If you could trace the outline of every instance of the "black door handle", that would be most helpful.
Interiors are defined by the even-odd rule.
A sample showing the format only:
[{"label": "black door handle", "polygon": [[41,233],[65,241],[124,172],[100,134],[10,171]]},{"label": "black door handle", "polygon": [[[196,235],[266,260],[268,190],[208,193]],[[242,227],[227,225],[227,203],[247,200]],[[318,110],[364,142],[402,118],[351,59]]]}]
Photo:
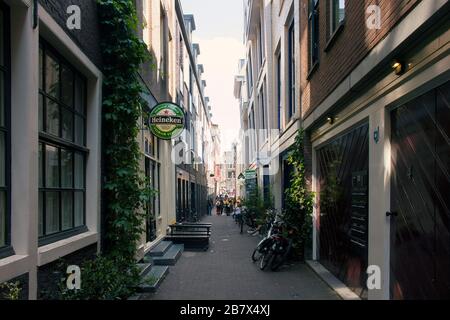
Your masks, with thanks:
[{"label": "black door handle", "polygon": [[386,212],[386,216],[389,217],[397,217],[398,215],[398,213],[396,212]]}]

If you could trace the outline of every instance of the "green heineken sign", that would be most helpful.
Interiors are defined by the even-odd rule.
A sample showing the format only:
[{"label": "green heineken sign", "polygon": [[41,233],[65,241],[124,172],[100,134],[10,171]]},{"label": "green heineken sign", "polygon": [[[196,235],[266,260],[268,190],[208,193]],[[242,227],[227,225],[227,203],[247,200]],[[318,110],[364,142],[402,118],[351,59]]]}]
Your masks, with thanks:
[{"label": "green heineken sign", "polygon": [[150,114],[149,119],[149,124],[151,132],[157,137],[164,140],[170,140],[174,139],[178,137],[183,133],[184,127],[185,115],[183,109],[179,106],[173,103],[168,102],[164,102],[159,104],[153,108]]}]

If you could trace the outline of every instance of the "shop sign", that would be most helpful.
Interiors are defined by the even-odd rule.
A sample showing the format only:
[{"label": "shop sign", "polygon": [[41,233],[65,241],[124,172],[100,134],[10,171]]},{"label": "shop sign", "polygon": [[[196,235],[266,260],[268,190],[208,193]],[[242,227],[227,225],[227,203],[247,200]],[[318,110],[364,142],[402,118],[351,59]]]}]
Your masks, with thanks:
[{"label": "shop sign", "polygon": [[184,130],[185,126],[185,114],[183,109],[179,106],[173,103],[169,102],[165,102],[157,105],[153,108],[150,114],[149,119],[149,123],[150,131],[158,138],[165,140],[170,140],[178,138]]}]

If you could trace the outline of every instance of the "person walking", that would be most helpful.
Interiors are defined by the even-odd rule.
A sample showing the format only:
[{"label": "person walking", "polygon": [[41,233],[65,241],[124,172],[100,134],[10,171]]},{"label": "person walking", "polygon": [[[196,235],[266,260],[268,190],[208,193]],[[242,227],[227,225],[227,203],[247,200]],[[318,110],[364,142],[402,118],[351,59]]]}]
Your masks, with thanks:
[{"label": "person walking", "polygon": [[222,216],[222,200],[218,197],[216,201],[216,214],[220,216],[221,214]]}]

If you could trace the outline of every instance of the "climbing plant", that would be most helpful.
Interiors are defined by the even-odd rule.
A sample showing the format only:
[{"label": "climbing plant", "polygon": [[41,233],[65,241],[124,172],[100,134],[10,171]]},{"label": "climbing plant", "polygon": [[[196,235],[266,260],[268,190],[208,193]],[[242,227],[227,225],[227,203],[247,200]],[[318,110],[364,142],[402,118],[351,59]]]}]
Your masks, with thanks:
[{"label": "climbing plant", "polygon": [[105,221],[103,232],[106,236],[102,255],[92,261],[86,261],[81,267],[81,289],[74,291],[66,290],[62,284],[62,297],[68,299],[123,299],[128,297],[138,285],[140,280],[139,273],[135,260],[136,256],[137,244],[144,231],[145,207],[153,193],[140,168],[141,153],[137,138],[140,129],[139,120],[146,115],[143,108],[146,104],[140,95],[143,91],[139,77],[140,66],[149,59],[148,52],[145,45],[137,36],[138,20],[133,0],[97,0],[101,35],[101,47],[103,62],[103,149],[104,155],[103,170],[103,197]]},{"label": "climbing plant", "polygon": [[292,168],[290,179],[290,187],[285,190],[285,202],[284,219],[287,224],[296,228],[298,232],[294,233],[294,249],[303,257],[305,245],[310,245],[311,241],[312,222],[314,198],[314,194],[308,189],[306,177],[304,150],[304,134],[303,130],[299,130],[294,143],[288,157],[288,163]]},{"label": "climbing plant", "polygon": [[107,239],[106,252],[121,259],[134,260],[136,249],[136,244],[142,233],[144,214],[142,209],[149,196],[149,190],[141,173],[140,165],[141,153],[137,138],[140,129],[138,121],[143,114],[143,107],[145,103],[141,96],[143,89],[139,80],[139,69],[141,65],[147,58],[147,51],[145,45],[136,35],[138,21],[132,0],[98,0],[101,31],[101,47],[103,59],[104,82],[103,91],[103,113],[104,117],[103,126],[104,138],[103,142],[104,152],[105,183],[104,202],[106,206],[106,231]]}]

